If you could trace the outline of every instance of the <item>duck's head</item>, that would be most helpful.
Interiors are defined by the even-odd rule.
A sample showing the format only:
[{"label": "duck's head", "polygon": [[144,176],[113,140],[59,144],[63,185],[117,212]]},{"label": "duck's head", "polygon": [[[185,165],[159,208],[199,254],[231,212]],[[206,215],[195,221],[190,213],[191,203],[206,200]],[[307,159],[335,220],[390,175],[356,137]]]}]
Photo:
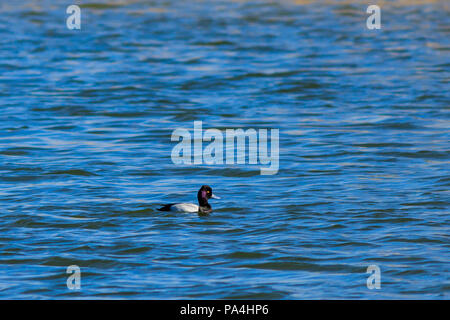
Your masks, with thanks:
[{"label": "duck's head", "polygon": [[209,199],[212,198],[217,199],[221,199],[212,193],[212,189],[211,187],[207,185],[203,185],[199,190],[197,195],[200,206],[207,204]]}]

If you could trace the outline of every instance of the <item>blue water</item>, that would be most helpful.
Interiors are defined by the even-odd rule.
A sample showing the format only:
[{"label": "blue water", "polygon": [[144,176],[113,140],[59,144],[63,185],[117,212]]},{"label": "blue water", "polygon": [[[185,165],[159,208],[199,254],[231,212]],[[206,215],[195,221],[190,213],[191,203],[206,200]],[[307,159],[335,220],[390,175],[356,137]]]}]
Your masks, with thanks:
[{"label": "blue water", "polygon": [[[450,103],[450,7],[447,1],[391,1],[382,7],[382,30],[367,30],[367,4],[362,1],[227,1],[78,1],[82,12],[81,30],[66,29],[66,1],[0,2],[0,299],[67,299],[75,298],[166,299],[255,299],[448,299],[450,290],[449,269]],[[173,130],[181,127],[193,131],[193,121],[203,121],[204,128],[280,129],[280,163],[277,175],[262,175],[256,165],[175,165],[171,159]],[[209,217],[156,211],[163,202],[196,201],[196,192],[201,185],[210,184],[222,200],[211,201],[214,211]],[[81,290],[68,290],[66,268],[72,264],[81,267]],[[381,269],[381,289],[367,289],[367,266],[374,264]]]}]

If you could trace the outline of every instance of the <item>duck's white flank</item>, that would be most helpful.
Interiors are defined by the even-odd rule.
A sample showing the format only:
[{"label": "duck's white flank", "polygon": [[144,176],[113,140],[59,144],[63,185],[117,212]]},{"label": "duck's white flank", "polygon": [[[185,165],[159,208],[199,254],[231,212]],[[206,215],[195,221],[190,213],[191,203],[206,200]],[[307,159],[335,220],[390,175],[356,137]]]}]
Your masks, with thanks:
[{"label": "duck's white flank", "polygon": [[191,203],[179,203],[172,205],[170,208],[171,211],[177,212],[194,213],[198,212],[199,208],[199,206],[195,204]]}]

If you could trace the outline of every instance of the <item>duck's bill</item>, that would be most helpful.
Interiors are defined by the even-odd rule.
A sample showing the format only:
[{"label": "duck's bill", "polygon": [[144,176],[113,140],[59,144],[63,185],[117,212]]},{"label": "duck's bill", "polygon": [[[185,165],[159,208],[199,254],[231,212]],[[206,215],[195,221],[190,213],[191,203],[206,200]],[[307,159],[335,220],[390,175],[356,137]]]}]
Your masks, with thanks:
[{"label": "duck's bill", "polygon": [[216,199],[221,199],[221,198],[217,196],[214,194],[213,195],[212,193],[211,198]]}]

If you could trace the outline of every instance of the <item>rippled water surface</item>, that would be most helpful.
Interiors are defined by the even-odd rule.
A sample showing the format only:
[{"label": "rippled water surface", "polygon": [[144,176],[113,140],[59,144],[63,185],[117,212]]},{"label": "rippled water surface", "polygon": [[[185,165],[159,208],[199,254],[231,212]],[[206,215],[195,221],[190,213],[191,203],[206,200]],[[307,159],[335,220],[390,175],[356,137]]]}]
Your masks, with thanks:
[{"label": "rippled water surface", "polygon": [[[311,299],[449,298],[449,161],[450,8],[447,1],[391,1],[382,6],[382,30],[366,29],[367,5],[362,1],[112,1],[81,1],[82,30],[67,30],[67,1],[25,1],[0,3],[0,209],[0,298],[190,298]],[[259,165],[175,165],[171,159],[173,130],[181,127],[193,131],[193,121],[202,120],[204,128],[276,128],[280,130],[280,167],[277,175],[260,175]],[[214,211],[209,217],[156,211],[163,202],[196,201],[196,192],[202,184],[210,184],[222,200],[211,201]],[[70,291],[66,285],[68,265],[81,267],[81,291]],[[381,268],[381,290],[367,289],[367,266],[374,264]]]}]

